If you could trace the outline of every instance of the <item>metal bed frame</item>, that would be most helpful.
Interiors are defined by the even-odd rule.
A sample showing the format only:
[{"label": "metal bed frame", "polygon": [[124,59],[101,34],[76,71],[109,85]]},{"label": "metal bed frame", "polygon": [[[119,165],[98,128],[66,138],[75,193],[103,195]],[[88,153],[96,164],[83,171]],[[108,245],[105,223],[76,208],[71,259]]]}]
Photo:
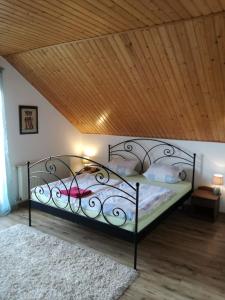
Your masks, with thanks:
[{"label": "metal bed frame", "polygon": [[[81,156],[71,155],[63,155],[47,157],[32,164],[27,161],[28,184],[29,222],[29,226],[31,226],[31,208],[35,208],[53,215],[100,230],[107,233],[114,235],[119,238],[132,242],[134,245],[134,256],[133,267],[137,270],[137,251],[138,243],[143,236],[158,225],[160,221],[189,198],[194,188],[196,154],[190,154],[176,146],[160,140],[143,138],[141,139],[132,139],[124,141],[112,146],[108,145],[108,160],[110,161],[114,156],[125,158],[135,158],[138,162],[140,172],[143,172],[146,166],[165,160],[171,165],[177,165],[179,164],[191,166],[192,190],[187,193],[152,222],[140,231],[138,229],[139,182],[132,184],[102,164]],[[105,206],[107,202],[112,196],[101,200],[97,193],[90,196],[88,203],[90,209],[96,207],[95,215],[90,216],[87,211],[83,206],[81,196],[77,200],[77,205],[74,207],[71,200],[70,191],[71,187],[75,185],[79,192],[79,172],[74,172],[70,166],[64,160],[69,158],[74,158],[88,161],[90,166],[99,168],[99,172],[93,173],[96,183],[84,189],[86,190],[90,189],[94,186],[104,186],[109,187],[118,191],[118,195],[112,197],[119,197],[124,201],[128,201],[135,207],[135,218],[134,231],[132,232],[122,228],[128,221],[128,216],[126,211],[121,207],[115,206],[111,211],[111,215],[117,218],[119,223],[114,224],[105,211]],[[39,202],[32,200],[31,193],[32,179],[40,179],[48,190],[49,194],[47,201],[40,200],[40,196],[44,194],[44,190],[42,185],[36,185],[32,190]],[[69,188],[65,185],[64,179],[57,175],[57,164],[61,164],[67,171],[71,177],[71,182]],[[52,179],[56,180],[62,184],[67,192],[67,200],[63,206],[58,202],[62,196],[61,192],[57,186],[50,187]],[[109,184],[112,173],[114,178],[120,179],[130,189],[130,193],[115,186]],[[187,171],[182,172],[182,179],[185,180],[187,176]],[[99,221],[99,216],[103,217],[105,222]],[[52,201],[56,207],[48,205]],[[48,176],[52,177],[50,182]]]}]

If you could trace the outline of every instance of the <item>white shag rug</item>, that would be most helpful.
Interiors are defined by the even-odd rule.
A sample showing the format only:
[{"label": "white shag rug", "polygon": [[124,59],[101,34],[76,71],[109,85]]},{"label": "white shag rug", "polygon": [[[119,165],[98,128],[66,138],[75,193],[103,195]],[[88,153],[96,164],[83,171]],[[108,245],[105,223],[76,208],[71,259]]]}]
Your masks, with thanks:
[{"label": "white shag rug", "polygon": [[131,268],[124,266],[101,254],[91,249],[78,244],[74,245],[49,235],[43,233],[31,227],[19,224],[0,231],[0,300],[11,300],[70,300],[74,299],[79,300],[99,300],[118,299],[137,276],[137,272]]}]

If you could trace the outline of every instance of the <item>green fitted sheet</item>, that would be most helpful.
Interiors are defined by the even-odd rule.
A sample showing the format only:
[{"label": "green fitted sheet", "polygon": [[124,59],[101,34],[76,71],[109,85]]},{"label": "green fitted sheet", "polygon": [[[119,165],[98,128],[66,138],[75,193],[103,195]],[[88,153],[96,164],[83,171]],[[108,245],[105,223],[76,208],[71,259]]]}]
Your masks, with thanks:
[{"label": "green fitted sheet", "polygon": [[[175,203],[183,196],[191,190],[191,182],[183,181],[175,184],[171,184],[152,181],[150,181],[141,175],[137,175],[139,176],[125,177],[126,180],[132,182],[137,182],[145,184],[149,184],[158,186],[168,188],[175,191],[175,195],[166,201],[150,211],[138,219],[138,231],[140,231],[152,222],[165,211],[171,206]],[[134,221],[128,221],[124,225],[120,227],[129,231],[134,231],[134,227],[135,225]],[[119,217],[107,216],[108,220],[117,226],[121,224],[121,219],[117,218]],[[101,215],[95,219],[101,222],[107,223],[103,216]],[[95,216],[95,212],[88,210],[84,211],[91,217]],[[54,207],[57,207],[52,200],[47,205]],[[32,193],[32,200],[40,202],[36,197]],[[41,200],[45,201],[45,197],[43,194]],[[71,212],[70,208],[68,207],[64,209]],[[83,212],[80,211],[79,214],[85,216]]]},{"label": "green fitted sheet", "polygon": [[[165,211],[180,199],[187,193],[191,190],[192,186],[190,182],[184,181],[177,183],[173,184],[157,182],[148,180],[144,176],[140,175],[138,176],[129,177],[129,181],[142,183],[154,185],[167,188],[173,190],[176,194],[165,202],[149,212],[149,213],[143,216],[138,222],[138,231],[140,231],[144,228],[151,223]],[[127,230],[133,231],[134,229],[134,224],[128,224],[128,226]]]}]

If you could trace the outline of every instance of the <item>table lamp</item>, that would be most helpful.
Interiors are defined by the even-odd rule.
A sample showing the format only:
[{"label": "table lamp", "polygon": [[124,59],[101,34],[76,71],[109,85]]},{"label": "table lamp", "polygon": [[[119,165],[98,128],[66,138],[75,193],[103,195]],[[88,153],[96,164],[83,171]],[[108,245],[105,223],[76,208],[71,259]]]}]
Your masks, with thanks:
[{"label": "table lamp", "polygon": [[93,164],[87,159],[91,159],[95,156],[96,152],[96,149],[94,148],[85,148],[83,151],[83,157],[84,157],[83,161],[83,165],[86,166]]},{"label": "table lamp", "polygon": [[221,187],[224,183],[224,176],[221,174],[214,174],[213,177],[213,182],[214,188],[213,190],[214,194],[219,195],[221,195]]}]

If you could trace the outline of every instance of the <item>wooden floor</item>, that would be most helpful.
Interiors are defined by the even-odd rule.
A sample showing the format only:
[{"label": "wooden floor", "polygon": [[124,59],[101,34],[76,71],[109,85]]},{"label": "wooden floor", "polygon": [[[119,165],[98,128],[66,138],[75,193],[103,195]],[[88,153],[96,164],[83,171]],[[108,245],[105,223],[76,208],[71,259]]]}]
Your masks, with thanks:
[{"label": "wooden floor", "polygon": [[[211,299],[215,300],[220,299],[225,299],[225,216],[221,215],[216,223],[212,223],[192,218],[182,212],[175,212],[162,223],[140,243],[138,265],[140,276],[136,281],[126,292],[121,299],[154,299],[161,300],[200,299],[204,300]],[[133,252],[132,244],[120,240],[86,228],[37,211],[33,211],[33,226],[42,231],[59,237],[70,242],[74,243],[78,241],[103,253],[111,256],[118,261],[128,265],[132,266]],[[27,224],[28,222],[26,209],[20,209],[8,216],[0,218],[0,229],[19,223]]]}]

